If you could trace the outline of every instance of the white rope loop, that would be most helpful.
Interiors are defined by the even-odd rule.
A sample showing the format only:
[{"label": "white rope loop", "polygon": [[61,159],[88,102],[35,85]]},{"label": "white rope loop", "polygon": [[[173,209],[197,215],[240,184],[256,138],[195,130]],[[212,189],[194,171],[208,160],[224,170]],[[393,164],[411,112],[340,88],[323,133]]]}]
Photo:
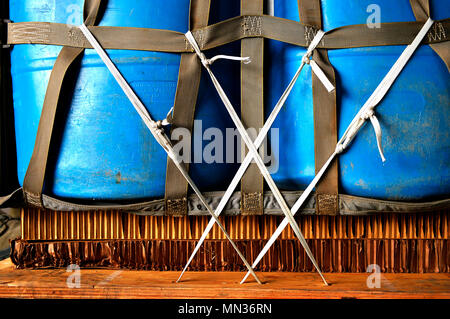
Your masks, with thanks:
[{"label": "white rope loop", "polygon": [[382,132],[381,127],[378,120],[376,116],[373,108],[369,108],[362,114],[361,118],[364,122],[368,119],[370,119],[372,125],[375,133],[377,144],[378,150],[383,163],[384,162],[387,161],[386,160],[384,156],[382,145]]},{"label": "white rope loop", "polygon": [[383,150],[382,145],[382,132],[381,127],[373,109],[371,108],[362,113],[356,121],[351,123],[348,131],[345,138],[342,143],[338,143],[336,147],[336,153],[338,154],[342,153],[354,138],[359,130],[364,124],[367,119],[370,120],[374,130],[376,138],[378,150],[383,163],[386,161]]},{"label": "white rope loop", "polygon": [[220,59],[224,59],[228,60],[244,62],[242,63],[247,64],[251,62],[251,58],[249,57],[242,57],[226,55],[217,55],[209,59],[208,59],[200,49],[194,37],[193,36],[191,31],[188,31],[185,35],[188,41],[200,59],[202,64],[206,67],[207,65],[211,65],[216,61]]},{"label": "white rope loop", "polygon": [[328,92],[332,92],[335,88],[328,78],[324,73],[317,63],[311,58],[313,52],[322,39],[325,34],[325,32],[319,29],[309,46],[306,53],[302,56],[302,63],[310,65],[312,70],[326,88]]},{"label": "white rope loop", "polygon": [[83,24],[78,27],[83,33],[88,41],[96,51],[128,98],[156,140],[163,148],[179,170],[183,176],[197,195],[202,203],[207,209],[209,213],[223,232],[228,240],[244,263],[248,270],[259,284],[262,284],[251,266],[230,236],[223,225],[214,213],[210,206],[192,179],[191,179],[186,170],[180,163],[177,153],[174,151],[170,140],[163,130],[162,125],[164,121],[160,121],[160,124],[154,121],[143,104],[140,100],[101,46],[86,26]]},{"label": "white rope loop", "polygon": [[[381,101],[420,43],[430,28],[433,23],[432,19],[428,19],[412,43],[404,50],[402,54],[371,96],[358,113],[347,128],[342,137],[337,144],[334,152],[328,159],[305,190],[292,207],[292,214],[296,214],[310,195],[313,190],[324,174],[335,157],[343,152],[368,118],[371,119],[372,125],[374,125],[374,129],[380,133],[376,141],[380,140],[379,149],[381,149],[381,128],[376,128],[379,124],[373,112],[376,105]],[[286,216],[279,225],[251,266],[256,267],[261,260],[284,229],[288,225],[289,221]],[[249,274],[248,272],[244,277],[241,283],[245,281]],[[382,159],[385,157],[381,153]]]}]

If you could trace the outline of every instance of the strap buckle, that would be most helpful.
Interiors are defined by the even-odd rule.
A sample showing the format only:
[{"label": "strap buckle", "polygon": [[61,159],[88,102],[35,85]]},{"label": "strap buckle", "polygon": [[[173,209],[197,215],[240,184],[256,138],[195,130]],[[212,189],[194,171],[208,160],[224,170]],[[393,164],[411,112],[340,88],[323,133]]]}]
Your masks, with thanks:
[{"label": "strap buckle", "polygon": [[7,44],[7,38],[8,28],[7,30],[8,23],[11,23],[11,20],[7,19],[0,19],[0,42],[1,48],[6,49],[11,47],[11,45],[9,44]]}]

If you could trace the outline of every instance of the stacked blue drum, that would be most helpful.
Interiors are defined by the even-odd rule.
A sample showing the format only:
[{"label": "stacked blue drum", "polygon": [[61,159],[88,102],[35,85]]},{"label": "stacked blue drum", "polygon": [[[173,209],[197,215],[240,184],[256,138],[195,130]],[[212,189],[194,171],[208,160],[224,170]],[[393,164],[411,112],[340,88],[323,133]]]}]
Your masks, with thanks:
[{"label": "stacked blue drum", "polygon": [[[87,49],[72,83],[64,93],[58,115],[59,121],[52,141],[51,156],[46,176],[44,193],[66,198],[104,200],[150,198],[164,197],[167,158],[165,152],[155,140],[94,50]],[[50,73],[61,47],[48,45],[19,45],[12,49],[12,71],[18,159],[18,175],[21,184],[30,160]],[[164,119],[173,105],[176,90],[180,60],[180,54],[122,50],[108,50],[109,55],[145,105],[154,119]],[[190,0],[140,1],[109,0],[98,25],[163,29],[186,32],[189,24]],[[78,25],[82,23],[84,0],[24,0],[10,2],[10,17],[14,22],[31,21],[42,21]],[[224,131],[233,125],[207,78],[203,76],[196,112],[196,119],[201,121],[201,127],[195,127],[192,139],[203,143],[202,135],[210,126]],[[234,168],[232,164],[220,163],[205,163],[202,158],[201,162],[190,164],[191,176],[202,190],[219,190],[232,177],[229,171]],[[214,5],[211,9],[211,19],[213,23],[239,14],[239,6]],[[217,68],[225,87],[230,90],[228,77],[239,78],[239,65],[231,67],[219,63]],[[237,89],[233,90],[239,94],[239,84],[237,80]]]},{"label": "stacked blue drum", "polygon": [[[167,156],[154,139],[96,53],[88,48],[63,96],[58,115],[60,120],[54,134],[44,193],[66,198],[104,200],[164,197]],[[380,160],[373,130],[366,124],[349,149],[339,157],[340,191],[350,195],[395,200],[420,200],[446,196],[450,193],[450,143],[449,72],[439,56],[428,45],[421,45],[376,110],[381,125],[386,162]],[[273,178],[280,188],[286,190],[303,190],[315,176],[313,99],[310,67],[306,66],[274,125],[279,131],[279,145],[271,147],[278,150]],[[23,181],[33,149],[38,125],[49,77],[60,47],[48,45],[16,45],[11,52],[19,182]],[[330,61],[336,71],[338,124],[339,137],[403,51],[406,46],[384,46],[353,49],[337,49],[328,51]],[[145,105],[154,119],[163,119],[173,105],[180,62],[180,54],[119,50],[108,50],[109,55]],[[193,162],[190,166],[190,174],[202,191],[225,190],[239,164],[226,163],[228,148],[222,143],[223,154],[210,163],[198,154],[209,141],[204,139],[204,132],[209,128],[217,128],[223,135],[208,138],[225,138],[227,128],[235,129],[208,76],[203,73],[197,103],[192,141]],[[109,0],[99,25],[153,28],[186,32],[189,27],[189,0],[141,1]],[[265,82],[265,111],[268,115],[298,68],[306,49],[284,43],[267,40]],[[14,22],[35,21],[82,24],[83,0],[11,0],[10,17]],[[321,5],[324,31],[351,24],[366,24],[373,0],[347,1],[344,6],[340,0],[322,0]],[[240,110],[240,67],[238,63],[224,61],[214,64],[213,69],[235,108]],[[376,4],[380,10],[380,22],[416,21],[408,0],[379,0]],[[239,0],[211,2],[210,24],[239,15]],[[297,0],[275,1],[275,16],[299,21]],[[430,1],[432,18],[437,20],[450,17],[450,8],[445,0]],[[235,42],[207,52],[208,56],[223,54],[239,55],[240,42]],[[237,154],[238,143],[231,151]]]},{"label": "stacked blue drum", "polygon": [[[370,124],[363,128],[347,151],[339,157],[340,192],[358,196],[398,200],[419,200],[448,195],[450,191],[450,137],[447,130],[450,126],[449,87],[450,75],[441,58],[427,45],[422,45],[412,57],[386,96],[376,108],[383,134],[382,142],[387,160],[383,164],[378,153],[376,139]],[[310,69],[308,65],[303,71],[285,106],[273,127],[280,127],[280,145],[279,170],[273,177],[284,189],[304,189],[314,176],[315,171],[314,150],[314,124]],[[329,59],[336,71],[338,126],[338,139],[342,135],[350,122],[384,77],[403,51],[406,46],[385,46],[353,49],[328,50]],[[271,57],[267,93],[266,113],[269,113],[299,66],[305,49],[281,43],[270,42]],[[346,1],[345,5],[339,0],[322,0],[321,4],[324,31],[347,25],[366,23],[372,12],[373,0]],[[381,23],[411,21],[415,19],[408,0],[387,1],[380,0],[375,2],[379,9]],[[275,1],[275,16],[299,21],[297,0]],[[450,17],[450,8],[447,1],[430,1],[432,18],[436,20]]]}]

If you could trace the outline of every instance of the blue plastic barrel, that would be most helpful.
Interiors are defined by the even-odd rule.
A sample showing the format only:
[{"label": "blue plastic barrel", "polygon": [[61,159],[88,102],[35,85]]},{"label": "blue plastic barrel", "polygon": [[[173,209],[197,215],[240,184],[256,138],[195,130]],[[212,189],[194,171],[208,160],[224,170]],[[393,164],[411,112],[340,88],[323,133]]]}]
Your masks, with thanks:
[{"label": "blue plastic barrel", "polygon": [[[375,108],[383,133],[382,143],[387,161],[383,164],[380,158],[373,129],[369,123],[361,130],[346,152],[339,156],[340,192],[358,196],[397,200],[421,200],[448,196],[450,192],[450,139],[449,135],[450,119],[449,95],[450,91],[450,75],[441,59],[428,45],[422,45],[416,52],[381,103]],[[315,174],[313,109],[310,66],[306,66],[274,126],[280,128],[279,150],[279,170],[273,176],[279,186],[288,189],[303,189],[312,179]],[[385,46],[351,49],[329,50],[329,58],[336,71],[337,83],[338,132],[339,139],[350,122],[404,50],[405,46]],[[325,31],[341,26],[355,24],[365,24],[369,16],[374,13],[369,6],[375,3],[379,6],[381,22],[416,21],[408,0],[380,0],[375,2],[371,0],[345,1],[339,0],[322,0],[321,4]],[[266,93],[267,101],[266,113],[269,113],[299,66],[305,49],[277,42],[269,41],[270,60]],[[275,15],[281,17],[299,21],[299,17],[296,0],[275,1]],[[446,0],[435,0],[430,2],[432,18],[436,20],[450,17],[450,8]]]},{"label": "blue plastic barrel", "polygon": [[[45,183],[45,193],[65,198],[104,200],[155,198],[164,196],[167,157],[160,145],[156,142],[126,97],[94,50],[88,49],[84,55],[72,82],[64,92],[58,115],[59,121],[54,133]],[[38,125],[50,73],[61,47],[48,45],[16,45],[12,50],[12,72],[19,180],[22,184],[32,154]],[[180,59],[180,54],[119,50],[108,50],[109,55],[145,105],[154,119],[163,119],[174,103]],[[139,1],[109,0],[99,25],[166,29],[185,33],[188,29],[189,11],[189,0]],[[23,0],[10,2],[10,17],[14,22],[31,21],[45,21],[78,25],[82,22],[83,0]],[[202,142],[203,134],[210,126],[223,131],[232,125],[216,93],[203,76],[196,113],[196,126],[193,139]],[[190,164],[191,175],[202,190],[223,190],[223,184],[230,180],[235,167],[225,163],[206,163],[203,159],[198,163]],[[231,76],[239,80],[239,66],[226,69],[224,64],[217,63],[216,69],[225,69],[220,75],[226,89],[230,91]],[[211,20],[217,20],[235,15],[236,6],[225,6],[220,10],[215,9],[213,4]]]}]

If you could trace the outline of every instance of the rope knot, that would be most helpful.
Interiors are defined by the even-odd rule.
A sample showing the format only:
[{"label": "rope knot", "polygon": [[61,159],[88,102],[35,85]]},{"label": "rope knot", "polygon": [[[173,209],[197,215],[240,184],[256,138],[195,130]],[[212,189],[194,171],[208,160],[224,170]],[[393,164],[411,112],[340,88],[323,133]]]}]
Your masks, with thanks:
[{"label": "rope knot", "polygon": [[309,64],[310,64],[310,54],[305,54],[302,58],[302,63]]},{"label": "rope knot", "polygon": [[302,64],[308,64],[312,68],[312,72],[316,75],[325,87],[328,92],[333,92],[335,88],[318,64],[311,57],[314,51],[319,43],[322,39],[326,32],[319,30],[310,44],[308,48],[306,53],[302,56]]},{"label": "rope knot", "polygon": [[374,111],[371,107],[370,109],[367,109],[361,116],[362,119],[365,120],[372,118],[374,115]]},{"label": "rope knot", "polygon": [[343,152],[345,148],[344,147],[341,143],[338,143],[336,146],[335,153],[338,154],[342,153]]}]

